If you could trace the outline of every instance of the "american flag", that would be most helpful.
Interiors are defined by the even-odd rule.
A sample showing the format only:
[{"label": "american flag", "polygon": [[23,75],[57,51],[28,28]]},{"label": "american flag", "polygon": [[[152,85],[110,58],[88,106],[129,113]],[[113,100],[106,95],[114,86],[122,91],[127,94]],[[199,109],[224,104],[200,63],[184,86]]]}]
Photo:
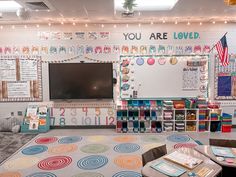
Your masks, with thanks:
[{"label": "american flag", "polygon": [[221,40],[217,42],[216,46],[217,52],[218,52],[220,61],[223,66],[227,66],[229,63],[228,47],[226,39],[226,35],[225,35],[220,39]]}]

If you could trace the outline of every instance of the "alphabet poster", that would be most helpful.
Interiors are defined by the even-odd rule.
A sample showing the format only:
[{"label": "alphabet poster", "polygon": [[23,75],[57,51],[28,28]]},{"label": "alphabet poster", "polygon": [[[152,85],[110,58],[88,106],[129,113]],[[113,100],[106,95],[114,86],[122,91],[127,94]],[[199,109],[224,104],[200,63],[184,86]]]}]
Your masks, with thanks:
[{"label": "alphabet poster", "polygon": [[4,102],[11,101],[17,102],[18,101],[41,101],[42,99],[41,73],[41,62],[31,59],[18,59],[20,58],[5,59],[3,56],[0,60],[0,101]]}]

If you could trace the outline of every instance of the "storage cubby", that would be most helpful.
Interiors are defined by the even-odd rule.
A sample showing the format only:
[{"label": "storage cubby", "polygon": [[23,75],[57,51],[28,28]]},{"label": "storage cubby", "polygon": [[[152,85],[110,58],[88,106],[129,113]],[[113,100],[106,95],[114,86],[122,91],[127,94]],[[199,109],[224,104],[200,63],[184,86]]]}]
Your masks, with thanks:
[{"label": "storage cubby", "polygon": [[[196,132],[200,132],[221,131],[221,122],[220,118],[222,110],[220,108],[216,109],[212,109],[207,107],[207,103],[202,100],[198,102],[199,101],[187,100],[182,101],[154,100],[130,100],[125,103],[123,101],[117,112],[117,132],[159,132],[166,131],[164,132],[175,131],[180,132],[185,131]],[[182,108],[184,103],[187,103],[186,108]],[[126,122],[126,125],[122,122],[121,126],[120,120]],[[123,106],[126,105],[126,107]]]}]

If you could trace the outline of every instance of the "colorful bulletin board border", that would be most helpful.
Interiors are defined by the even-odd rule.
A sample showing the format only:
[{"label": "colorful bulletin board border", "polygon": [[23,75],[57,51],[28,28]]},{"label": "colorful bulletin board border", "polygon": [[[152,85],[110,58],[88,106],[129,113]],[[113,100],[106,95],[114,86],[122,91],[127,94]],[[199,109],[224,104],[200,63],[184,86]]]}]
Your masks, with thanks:
[{"label": "colorful bulletin board border", "polygon": [[1,77],[0,80],[0,102],[21,102],[26,101],[24,102],[35,101],[42,101],[42,67],[39,56],[25,56],[0,56]]},{"label": "colorful bulletin board border", "polygon": [[215,56],[215,74],[214,91],[215,99],[218,100],[236,100],[236,55],[232,54],[228,56],[230,57],[229,61],[229,65],[227,66],[222,66],[219,61],[218,55]]}]

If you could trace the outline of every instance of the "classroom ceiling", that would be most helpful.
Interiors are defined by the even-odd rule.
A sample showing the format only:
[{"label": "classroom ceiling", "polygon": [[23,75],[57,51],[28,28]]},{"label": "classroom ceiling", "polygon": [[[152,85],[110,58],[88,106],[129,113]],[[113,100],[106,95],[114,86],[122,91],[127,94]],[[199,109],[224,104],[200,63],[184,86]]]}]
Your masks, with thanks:
[{"label": "classroom ceiling", "polygon": [[[224,2],[224,0],[179,0],[173,9],[169,11],[148,11],[134,12],[134,16],[130,17],[126,17],[122,16],[122,11],[115,11],[114,6],[113,0],[15,0],[20,4],[27,9],[27,13],[22,13],[19,18],[15,12],[0,12],[0,24],[12,24],[33,23],[37,24],[46,23],[61,23],[63,20],[63,23],[107,23],[148,23],[152,22],[156,23],[160,23],[163,21],[168,22],[200,22],[226,21],[236,22],[236,6],[227,6]],[[33,6],[29,4],[32,2],[42,2],[47,6]]]}]

